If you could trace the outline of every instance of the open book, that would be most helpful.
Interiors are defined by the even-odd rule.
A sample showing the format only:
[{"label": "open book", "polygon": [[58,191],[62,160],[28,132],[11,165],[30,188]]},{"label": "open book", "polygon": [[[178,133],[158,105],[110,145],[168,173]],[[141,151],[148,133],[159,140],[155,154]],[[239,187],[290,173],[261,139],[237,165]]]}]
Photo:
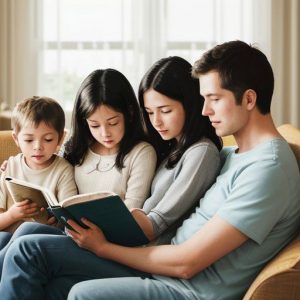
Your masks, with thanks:
[{"label": "open book", "polygon": [[129,246],[136,246],[148,243],[149,241],[133,217],[121,198],[115,193],[103,191],[92,193],[77,195],[68,198],[60,202],[56,198],[52,192],[46,188],[21,180],[10,177],[6,177],[7,185],[9,191],[14,201],[19,202],[28,199],[37,203],[39,207],[46,207],[47,211],[52,213],[57,219],[70,228],[70,226],[66,223],[68,219],[72,219],[83,227],[87,227],[79,220],[83,217],[97,225],[103,232],[108,240],[114,243]]}]

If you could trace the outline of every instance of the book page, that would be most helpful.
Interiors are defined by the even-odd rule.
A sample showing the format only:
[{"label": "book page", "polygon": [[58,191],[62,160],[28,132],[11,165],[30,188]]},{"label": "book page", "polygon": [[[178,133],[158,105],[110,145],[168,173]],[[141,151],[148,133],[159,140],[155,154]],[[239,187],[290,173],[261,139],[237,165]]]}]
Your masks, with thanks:
[{"label": "book page", "polygon": [[6,177],[6,184],[10,194],[15,202],[19,202],[28,199],[37,203],[40,207],[56,206],[58,203],[55,196],[51,191],[46,188],[21,180],[10,177]]},{"label": "book page", "polygon": [[74,204],[92,201],[96,199],[101,199],[106,198],[110,196],[115,196],[116,194],[112,192],[106,191],[101,191],[97,192],[84,194],[81,194],[70,197],[62,201],[61,201],[59,205],[63,207],[67,207]]},{"label": "book page", "polygon": [[42,192],[39,190],[34,189],[30,187],[25,186],[21,186],[12,182],[11,182],[7,184],[9,191],[12,197],[15,202],[20,202],[27,199],[32,201],[38,204],[39,207],[48,207],[48,204]]}]

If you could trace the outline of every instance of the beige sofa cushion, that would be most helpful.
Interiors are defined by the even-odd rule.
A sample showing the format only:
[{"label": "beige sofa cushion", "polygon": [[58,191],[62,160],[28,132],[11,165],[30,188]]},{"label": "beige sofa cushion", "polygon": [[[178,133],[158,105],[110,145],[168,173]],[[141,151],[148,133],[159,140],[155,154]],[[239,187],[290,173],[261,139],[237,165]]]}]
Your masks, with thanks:
[{"label": "beige sofa cushion", "polygon": [[0,164],[9,157],[12,156],[13,156],[20,152],[12,138],[12,131],[10,130],[6,130],[8,131],[0,131]]},{"label": "beige sofa cushion", "polygon": [[299,167],[300,165],[300,130],[296,128],[289,124],[285,124],[278,127],[278,130],[283,137],[287,140],[291,147],[296,157],[298,164]]},{"label": "beige sofa cushion", "polygon": [[300,236],[278,254],[261,272],[252,284],[243,299],[244,300],[300,300],[300,270],[297,266],[300,260]]}]

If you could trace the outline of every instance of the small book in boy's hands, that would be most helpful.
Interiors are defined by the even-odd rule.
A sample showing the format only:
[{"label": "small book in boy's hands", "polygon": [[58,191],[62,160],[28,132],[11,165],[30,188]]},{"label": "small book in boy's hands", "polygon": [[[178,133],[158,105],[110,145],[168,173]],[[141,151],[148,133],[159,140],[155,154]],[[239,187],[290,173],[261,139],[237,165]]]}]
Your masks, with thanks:
[{"label": "small book in boy's hands", "polygon": [[137,223],[121,198],[115,193],[102,191],[98,192],[78,195],[70,197],[60,202],[56,198],[52,192],[46,188],[21,180],[10,177],[6,177],[8,189],[14,201],[19,202],[28,199],[37,203],[39,207],[44,207],[56,217],[60,221],[70,228],[70,225],[66,223],[68,219],[72,219],[78,223],[82,227],[87,228],[80,220],[84,217],[96,225],[101,229],[108,240],[114,243],[127,246],[135,246],[147,244],[149,241],[142,230]]}]

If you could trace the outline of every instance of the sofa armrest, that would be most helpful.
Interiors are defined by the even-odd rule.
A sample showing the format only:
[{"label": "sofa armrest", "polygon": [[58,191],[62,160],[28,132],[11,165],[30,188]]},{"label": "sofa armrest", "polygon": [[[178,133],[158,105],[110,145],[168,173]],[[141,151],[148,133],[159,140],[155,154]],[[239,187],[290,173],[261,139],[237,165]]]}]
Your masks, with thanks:
[{"label": "sofa armrest", "polygon": [[10,130],[6,130],[8,131],[0,131],[0,164],[9,157],[15,155],[20,152],[14,141],[12,137],[12,131]]},{"label": "sofa armrest", "polygon": [[300,268],[298,267],[300,260],[300,235],[295,240],[280,252],[260,273],[250,287],[242,300],[270,300],[268,299],[277,300],[298,300],[300,293]]}]

